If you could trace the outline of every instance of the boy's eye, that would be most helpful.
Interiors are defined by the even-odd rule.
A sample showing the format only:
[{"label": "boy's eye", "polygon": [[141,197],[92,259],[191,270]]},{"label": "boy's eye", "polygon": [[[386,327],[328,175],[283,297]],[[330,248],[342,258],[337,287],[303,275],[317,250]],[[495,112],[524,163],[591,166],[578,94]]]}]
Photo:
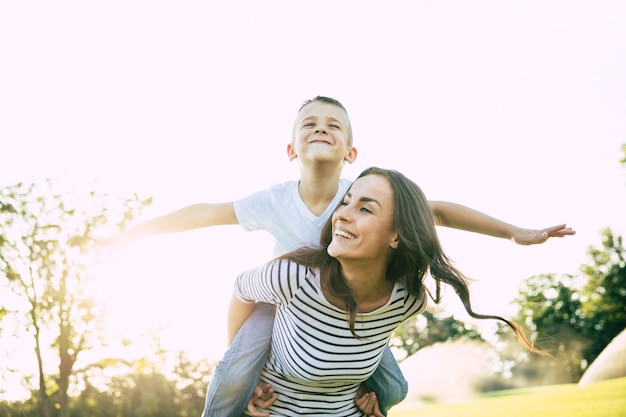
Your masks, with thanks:
[{"label": "boy's eye", "polygon": [[339,129],[340,127],[338,125],[332,124],[328,126],[332,127],[331,128]]}]

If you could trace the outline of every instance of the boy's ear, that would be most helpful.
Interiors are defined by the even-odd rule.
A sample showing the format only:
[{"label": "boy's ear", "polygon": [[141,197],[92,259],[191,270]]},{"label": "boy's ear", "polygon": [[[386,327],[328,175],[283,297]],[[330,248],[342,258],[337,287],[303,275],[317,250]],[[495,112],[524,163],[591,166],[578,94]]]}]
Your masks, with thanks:
[{"label": "boy's ear", "polygon": [[287,146],[287,154],[290,162],[297,158],[297,154],[296,153],[295,148],[292,143],[289,143]]},{"label": "boy's ear", "polygon": [[354,147],[352,147],[348,152],[344,159],[344,161],[348,162],[349,163],[353,163],[356,158],[358,154],[358,152],[356,148]]}]

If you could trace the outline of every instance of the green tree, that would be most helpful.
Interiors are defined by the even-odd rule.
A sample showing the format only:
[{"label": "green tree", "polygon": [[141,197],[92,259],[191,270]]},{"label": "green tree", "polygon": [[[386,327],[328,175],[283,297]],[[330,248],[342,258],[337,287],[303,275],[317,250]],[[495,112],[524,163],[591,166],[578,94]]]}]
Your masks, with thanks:
[{"label": "green tree", "polygon": [[181,351],[177,358],[177,362],[174,370],[174,374],[176,386],[176,393],[175,402],[178,408],[176,416],[185,417],[195,417],[201,415],[205,403],[206,391],[209,384],[210,378],[213,374],[215,365],[204,360],[199,362],[191,362]]},{"label": "green tree", "polygon": [[[601,352],[626,326],[626,254],[621,236],[615,236],[609,228],[602,231],[602,244],[601,248],[589,247],[588,255],[592,261],[580,267],[583,276],[545,274],[531,277],[524,282],[515,301],[519,308],[516,320],[526,325],[531,333],[531,338],[537,346],[546,349],[553,357],[530,357],[520,352],[515,359],[517,372],[525,375],[534,382],[543,384],[573,382],[578,381],[585,369]],[[501,334],[506,334],[506,330],[502,330]]]},{"label": "green tree", "polygon": [[452,316],[439,316],[429,311],[425,311],[423,314],[413,317],[405,322],[395,330],[390,342],[390,346],[395,350],[402,352],[405,357],[411,356],[419,350],[425,347],[436,343],[457,340],[463,338],[475,340],[482,340],[480,333],[475,327],[469,326],[462,321],[458,320]]},{"label": "green tree", "polygon": [[[531,341],[538,347],[546,350],[553,357],[530,356],[525,352],[516,350],[516,372],[537,383],[544,384],[564,383],[577,381],[582,374],[586,363],[582,355],[582,349],[590,343],[585,334],[587,322],[582,309],[582,304],[578,290],[577,278],[571,275],[540,274],[526,279],[520,288],[518,296],[515,301],[519,308],[515,321],[522,323],[527,327]],[[506,329],[501,328],[501,333],[508,334]]]},{"label": "green tree", "polygon": [[611,230],[607,228],[601,234],[602,247],[598,248],[591,246],[588,250],[588,255],[591,259],[591,263],[580,266],[581,272],[587,277],[587,281],[582,291],[582,312],[587,318],[589,324],[585,330],[587,336],[591,342],[584,348],[583,356],[590,363],[595,359],[614,337],[618,335],[626,326],[626,254],[622,236],[615,236]]},{"label": "green tree", "polygon": [[198,362],[191,362],[183,352],[170,352],[162,348],[159,340],[155,340],[156,344],[152,346],[153,353],[144,353],[141,358],[134,360],[120,360],[110,359],[104,360],[96,367],[90,367],[89,371],[82,374],[82,391],[71,403],[72,414],[99,417],[135,417],[143,415],[154,417],[162,416],[175,417],[195,417],[200,416],[204,407],[205,395],[215,364],[202,360]]},{"label": "green tree", "polygon": [[0,415],[7,417],[41,417],[42,413],[40,406],[41,405],[36,399],[36,392],[34,396],[24,401],[17,401],[13,402],[5,401],[0,402]]},{"label": "green tree", "polygon": [[[96,337],[102,331],[99,318],[101,314],[88,284],[94,262],[98,253],[95,242],[104,235],[111,232],[111,222],[121,228],[150,203],[151,199],[141,200],[137,197],[117,199],[95,191],[73,191],[62,181],[48,179],[40,183],[20,183],[2,188],[0,192],[0,275],[1,285],[11,290],[11,306],[4,296],[1,309],[6,309],[32,338],[38,370],[38,395],[43,416],[51,417],[53,400],[60,417],[69,417],[68,392],[74,366],[80,353],[90,348]],[[58,360],[58,370],[54,372],[44,365],[46,356],[52,350]]]}]

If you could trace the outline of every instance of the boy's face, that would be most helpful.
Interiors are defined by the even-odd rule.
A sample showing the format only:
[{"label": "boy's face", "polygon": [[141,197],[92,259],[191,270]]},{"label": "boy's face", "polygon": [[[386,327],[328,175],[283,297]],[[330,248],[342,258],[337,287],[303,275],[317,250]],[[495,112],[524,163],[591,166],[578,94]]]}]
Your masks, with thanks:
[{"label": "boy's face", "polygon": [[288,155],[291,161],[298,157],[303,164],[307,161],[318,162],[327,162],[335,160],[340,163],[344,161],[352,162],[356,156],[356,149],[348,145],[349,139],[349,121],[345,112],[335,105],[316,101],[309,104],[300,111],[295,121],[293,142],[288,147]]}]

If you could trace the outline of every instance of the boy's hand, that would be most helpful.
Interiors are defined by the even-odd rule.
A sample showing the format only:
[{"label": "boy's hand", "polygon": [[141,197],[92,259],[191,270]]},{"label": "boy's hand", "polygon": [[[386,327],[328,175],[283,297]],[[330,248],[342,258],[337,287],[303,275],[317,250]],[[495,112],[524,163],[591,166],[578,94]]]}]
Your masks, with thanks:
[{"label": "boy's hand", "polygon": [[256,406],[266,408],[270,406],[275,402],[278,397],[278,394],[275,394],[273,388],[270,384],[266,383],[258,382],[257,386],[248,402],[247,410],[252,416],[257,417],[269,417],[269,412],[259,411]]},{"label": "boy's hand", "polygon": [[546,242],[549,238],[558,237],[562,237],[572,235],[576,233],[571,227],[567,227],[566,224],[562,224],[538,230],[530,229],[517,229],[511,239],[514,242],[521,245],[527,245],[540,244]]},{"label": "boy's hand", "polygon": [[355,403],[362,412],[371,417],[386,417],[380,412],[379,405],[376,394],[374,391],[368,392],[366,385],[362,382],[361,384],[355,398]]}]

